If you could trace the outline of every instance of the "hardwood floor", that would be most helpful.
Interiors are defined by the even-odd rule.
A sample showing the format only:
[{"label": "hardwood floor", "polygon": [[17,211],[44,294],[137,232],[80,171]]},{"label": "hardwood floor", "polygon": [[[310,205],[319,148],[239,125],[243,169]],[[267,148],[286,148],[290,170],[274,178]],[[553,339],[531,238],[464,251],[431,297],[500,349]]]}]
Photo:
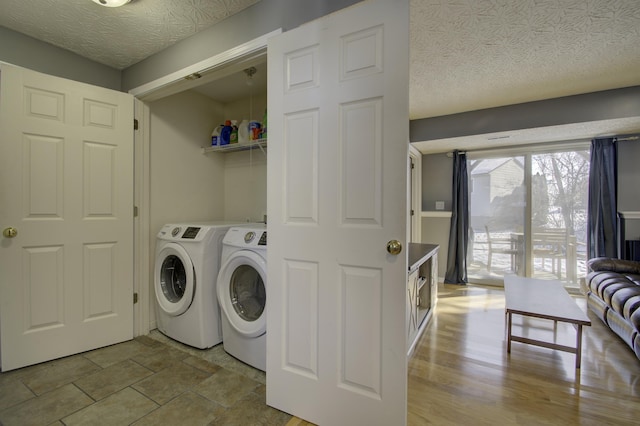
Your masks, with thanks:
[{"label": "hardwood floor", "polygon": [[[510,356],[506,352],[504,293],[501,289],[488,287],[440,285],[438,306],[409,363],[408,392],[408,425],[419,425],[636,425],[640,423],[640,362],[632,351],[595,316],[589,312],[592,327],[584,327],[581,370],[575,370],[575,355],[536,346],[513,343]],[[575,343],[575,329],[567,324],[558,324],[555,334],[552,321],[514,316],[514,334],[571,345]],[[586,312],[585,297],[576,297],[578,304]]]}]

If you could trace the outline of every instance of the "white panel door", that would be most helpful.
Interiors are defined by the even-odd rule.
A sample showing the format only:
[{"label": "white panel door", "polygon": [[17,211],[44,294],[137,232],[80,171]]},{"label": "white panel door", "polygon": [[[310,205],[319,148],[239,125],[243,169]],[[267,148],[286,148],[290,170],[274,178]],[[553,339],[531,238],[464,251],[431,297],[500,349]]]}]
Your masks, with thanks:
[{"label": "white panel door", "polygon": [[17,67],[1,64],[0,76],[0,227],[17,229],[15,237],[0,236],[0,346],[2,371],[9,370],[131,339],[133,330],[133,97],[127,94],[38,73]]},{"label": "white panel door", "polygon": [[407,364],[406,357],[406,304],[407,250],[395,256],[387,252],[387,242],[398,239],[406,247],[408,130],[408,41],[409,9],[407,1],[369,0],[270,39],[268,48],[269,96],[268,206],[269,230],[267,305],[267,404],[317,424],[401,425],[406,423]]}]

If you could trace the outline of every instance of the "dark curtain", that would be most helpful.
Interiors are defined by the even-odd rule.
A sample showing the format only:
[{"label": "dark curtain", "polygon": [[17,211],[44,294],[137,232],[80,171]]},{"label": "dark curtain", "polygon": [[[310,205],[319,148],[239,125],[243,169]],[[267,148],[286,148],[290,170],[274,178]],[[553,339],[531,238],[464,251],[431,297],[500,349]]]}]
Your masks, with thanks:
[{"label": "dark curtain", "polygon": [[463,284],[467,283],[467,264],[466,264],[468,240],[469,216],[468,187],[468,180],[466,154],[455,151],[453,155],[453,175],[452,198],[452,211],[448,252],[447,261],[447,268],[444,283]]},{"label": "dark curtain", "polygon": [[617,142],[615,138],[592,139],[589,179],[588,206],[588,222],[587,245],[589,258],[600,257],[617,257]]}]

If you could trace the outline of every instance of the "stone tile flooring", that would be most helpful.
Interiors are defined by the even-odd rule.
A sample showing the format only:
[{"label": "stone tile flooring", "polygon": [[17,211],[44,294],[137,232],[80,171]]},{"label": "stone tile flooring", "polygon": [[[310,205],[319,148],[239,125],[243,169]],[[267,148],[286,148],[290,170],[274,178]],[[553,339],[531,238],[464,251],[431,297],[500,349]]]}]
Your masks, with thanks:
[{"label": "stone tile flooring", "polygon": [[198,350],[173,341],[155,330],[148,336],[142,336],[130,341],[53,361],[0,374],[0,425],[145,425],[291,425],[298,420],[265,404],[266,387],[265,374],[242,363],[224,352],[222,345],[206,350]]}]

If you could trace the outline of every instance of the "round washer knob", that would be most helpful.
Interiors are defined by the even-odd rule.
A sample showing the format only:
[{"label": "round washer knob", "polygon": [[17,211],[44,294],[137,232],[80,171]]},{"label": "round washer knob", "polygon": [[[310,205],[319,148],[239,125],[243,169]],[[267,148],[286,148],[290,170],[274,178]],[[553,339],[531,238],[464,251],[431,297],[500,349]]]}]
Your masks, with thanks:
[{"label": "round washer knob", "polygon": [[256,234],[254,231],[250,231],[245,234],[244,239],[245,243],[250,243],[255,238]]},{"label": "round washer knob", "polygon": [[174,238],[175,237],[179,234],[180,230],[180,227],[176,227],[172,229],[171,234]]}]

